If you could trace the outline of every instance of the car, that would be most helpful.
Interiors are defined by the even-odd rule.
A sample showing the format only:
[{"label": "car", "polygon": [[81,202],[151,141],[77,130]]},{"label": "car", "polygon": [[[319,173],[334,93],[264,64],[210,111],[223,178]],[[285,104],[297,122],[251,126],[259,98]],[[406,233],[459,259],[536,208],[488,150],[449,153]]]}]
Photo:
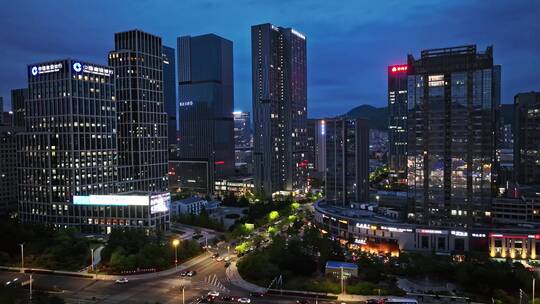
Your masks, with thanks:
[{"label": "car", "polygon": [[251,300],[248,298],[240,298],[236,301],[238,301],[238,303],[251,303]]},{"label": "car", "polygon": [[188,272],[187,275],[188,277],[192,277],[196,275],[198,273],[196,271],[192,270]]},{"label": "car", "polygon": [[122,278],[115,280],[115,283],[120,284],[124,284],[129,282],[129,280],[128,279],[124,277],[125,278]]},{"label": "car", "polygon": [[212,255],[212,258],[216,258],[220,256],[219,253],[216,253]]},{"label": "car", "polygon": [[264,297],[265,295],[265,293],[263,292],[253,292],[249,294],[253,297]]},{"label": "car", "polygon": [[216,261],[220,262],[224,260],[223,257],[217,257]]},{"label": "car", "polygon": [[182,277],[188,276],[188,271],[182,271],[180,274],[181,278]]},{"label": "car", "polygon": [[308,300],[304,299],[299,299],[301,300],[297,300],[296,303],[299,304],[310,304],[310,302]]},{"label": "car", "polygon": [[232,259],[228,256],[224,258],[225,263],[226,262],[228,262]]},{"label": "car", "polygon": [[237,300],[236,299],[236,298],[232,296],[225,296],[221,297],[221,300],[224,301],[229,301],[229,302]]},{"label": "car", "polygon": [[221,294],[217,291],[209,291],[207,295],[211,297],[217,297]]}]

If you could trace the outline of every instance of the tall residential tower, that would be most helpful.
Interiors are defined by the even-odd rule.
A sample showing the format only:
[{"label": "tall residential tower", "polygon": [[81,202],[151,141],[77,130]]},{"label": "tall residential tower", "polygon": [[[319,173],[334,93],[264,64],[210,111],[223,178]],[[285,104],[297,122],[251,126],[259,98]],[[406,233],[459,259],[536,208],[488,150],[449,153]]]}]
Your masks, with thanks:
[{"label": "tall residential tower", "polygon": [[254,179],[255,191],[268,197],[277,192],[286,194],[304,190],[307,182],[307,149],[306,145],[307,133],[307,56],[306,37],[292,28],[277,27],[269,23],[252,26],[251,32],[252,52],[252,81],[254,132]]}]

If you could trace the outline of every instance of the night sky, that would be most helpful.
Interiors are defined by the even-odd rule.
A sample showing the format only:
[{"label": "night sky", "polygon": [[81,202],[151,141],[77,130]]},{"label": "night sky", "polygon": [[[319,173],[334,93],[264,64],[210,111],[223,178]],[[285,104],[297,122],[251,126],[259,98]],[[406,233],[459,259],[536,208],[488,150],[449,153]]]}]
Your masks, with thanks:
[{"label": "night sky", "polygon": [[279,26],[293,27],[307,36],[308,46],[308,111],[310,118],[341,114],[360,104],[385,106],[387,89],[386,65],[405,63],[409,52],[418,58],[422,49],[474,44],[483,51],[487,45],[494,45],[495,62],[502,65],[502,103],[512,103],[515,93],[540,89],[540,1],[492,1],[359,1],[298,0],[286,1],[224,0],[216,1],[194,0],[156,1],[78,1],[72,0],[38,1],[6,0],[0,8],[0,94],[9,105],[10,89],[26,87],[26,64],[69,57],[99,63],[107,63],[106,55],[113,47],[113,33],[136,28],[161,36],[165,45],[176,47],[176,36],[214,33],[234,41],[235,109],[251,111],[251,74],[250,25],[269,22]]}]

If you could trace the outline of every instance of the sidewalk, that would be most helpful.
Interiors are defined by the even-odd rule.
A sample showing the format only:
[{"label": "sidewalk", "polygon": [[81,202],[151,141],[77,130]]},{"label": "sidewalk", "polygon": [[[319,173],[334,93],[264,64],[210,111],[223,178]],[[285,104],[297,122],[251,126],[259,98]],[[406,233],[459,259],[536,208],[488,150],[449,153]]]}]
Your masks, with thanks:
[{"label": "sidewalk", "polygon": [[[44,274],[74,276],[90,278],[93,278],[97,280],[116,280],[122,278],[128,278],[128,280],[135,280],[152,279],[170,275],[177,273],[190,268],[210,258],[212,254],[206,252],[189,260],[184,263],[166,270],[157,272],[134,275],[116,275],[96,274],[96,275],[85,273],[70,271],[65,271],[31,268],[24,268],[26,273],[33,272]],[[14,267],[0,266],[0,270],[15,271],[20,271],[20,267]]]},{"label": "sidewalk", "polygon": [[237,268],[236,263],[237,262],[231,262],[231,264],[226,270],[226,275],[229,281],[234,285],[245,290],[252,292],[266,292],[267,289],[248,282],[243,279],[240,275]]}]

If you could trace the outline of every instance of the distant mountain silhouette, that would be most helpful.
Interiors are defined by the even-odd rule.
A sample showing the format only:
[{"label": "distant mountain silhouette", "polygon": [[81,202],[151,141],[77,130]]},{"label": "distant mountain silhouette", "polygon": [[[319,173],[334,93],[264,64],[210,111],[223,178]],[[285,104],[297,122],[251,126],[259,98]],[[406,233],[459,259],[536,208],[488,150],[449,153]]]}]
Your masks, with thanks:
[{"label": "distant mountain silhouette", "polygon": [[369,127],[373,129],[377,129],[386,131],[388,128],[388,108],[386,107],[377,108],[370,105],[361,105],[354,108],[349,111],[345,114],[343,116],[347,118],[366,118],[368,121]]},{"label": "distant mountain silhouette", "polygon": [[[368,119],[369,127],[373,129],[377,129],[387,131],[388,127],[388,107],[382,107],[378,108],[370,105],[361,105],[352,109],[342,116],[348,118],[364,118]],[[501,123],[508,124],[513,124],[514,116],[514,104],[501,104],[500,115]]]}]

